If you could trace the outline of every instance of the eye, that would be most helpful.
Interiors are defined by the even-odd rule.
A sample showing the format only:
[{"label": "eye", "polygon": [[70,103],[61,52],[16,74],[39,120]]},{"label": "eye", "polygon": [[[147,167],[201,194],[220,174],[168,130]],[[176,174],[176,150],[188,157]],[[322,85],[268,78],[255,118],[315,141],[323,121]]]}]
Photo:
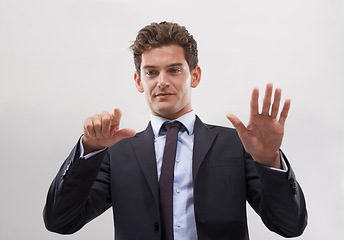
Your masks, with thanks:
[{"label": "eye", "polygon": [[172,68],[168,71],[171,72],[169,73],[176,74],[181,72],[180,68]]},{"label": "eye", "polygon": [[149,70],[145,71],[145,74],[149,76],[153,76],[157,74],[157,71],[155,70]]}]

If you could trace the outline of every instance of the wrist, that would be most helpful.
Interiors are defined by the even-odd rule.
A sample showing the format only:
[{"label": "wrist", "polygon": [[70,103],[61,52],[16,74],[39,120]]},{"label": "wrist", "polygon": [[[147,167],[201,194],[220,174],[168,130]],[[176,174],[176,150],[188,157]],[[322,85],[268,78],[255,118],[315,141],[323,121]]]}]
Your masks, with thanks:
[{"label": "wrist", "polygon": [[274,157],[262,157],[252,156],[253,160],[261,165],[262,165],[266,167],[270,167],[278,169],[282,169],[281,160],[280,152],[278,151]]},{"label": "wrist", "polygon": [[277,155],[274,162],[273,166],[270,166],[275,168],[278,169],[282,169],[281,161],[280,152],[278,151]]},{"label": "wrist", "polygon": [[84,136],[82,138],[82,143],[84,150],[84,155],[86,155],[92,152],[98,151],[105,148],[106,147],[100,146],[96,144],[89,143],[88,139]]}]

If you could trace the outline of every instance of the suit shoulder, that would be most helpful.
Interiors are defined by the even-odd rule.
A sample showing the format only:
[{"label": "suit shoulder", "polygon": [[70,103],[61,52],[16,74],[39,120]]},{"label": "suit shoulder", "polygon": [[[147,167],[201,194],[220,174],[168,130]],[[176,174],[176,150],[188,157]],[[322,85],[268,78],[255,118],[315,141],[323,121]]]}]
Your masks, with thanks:
[{"label": "suit shoulder", "polygon": [[216,132],[217,136],[218,139],[222,141],[229,141],[229,140],[233,142],[233,141],[239,143],[237,144],[241,144],[241,141],[235,128],[228,127],[217,125],[210,124],[206,124],[206,125],[210,131]]},{"label": "suit shoulder", "polygon": [[209,124],[205,124],[208,128],[215,131],[219,133],[227,134],[231,134],[238,135],[236,130],[235,128],[227,127],[222,126],[218,125]]}]

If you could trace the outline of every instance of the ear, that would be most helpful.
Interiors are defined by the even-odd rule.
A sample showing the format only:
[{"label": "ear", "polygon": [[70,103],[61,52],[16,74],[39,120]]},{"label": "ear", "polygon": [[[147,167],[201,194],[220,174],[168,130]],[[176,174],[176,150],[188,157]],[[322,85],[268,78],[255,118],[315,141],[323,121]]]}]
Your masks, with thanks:
[{"label": "ear", "polygon": [[144,91],[144,89],[142,85],[142,81],[141,80],[138,72],[136,70],[134,74],[134,79],[137,90],[141,93],[145,92]]},{"label": "ear", "polygon": [[201,69],[198,65],[192,70],[191,75],[191,86],[192,88],[196,88],[200,82],[201,78]]}]

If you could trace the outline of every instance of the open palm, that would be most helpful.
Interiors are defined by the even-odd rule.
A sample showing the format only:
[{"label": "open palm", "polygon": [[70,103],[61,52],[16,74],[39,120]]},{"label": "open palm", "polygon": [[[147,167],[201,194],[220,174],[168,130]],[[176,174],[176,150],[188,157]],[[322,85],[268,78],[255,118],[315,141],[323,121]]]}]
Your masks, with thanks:
[{"label": "open palm", "polygon": [[284,133],[284,126],[290,107],[290,99],[286,100],[278,120],[277,117],[279,110],[281,95],[281,89],[277,88],[275,91],[273,103],[271,103],[273,88],[272,82],[267,84],[263,103],[262,112],[259,113],[258,101],[259,95],[259,91],[256,87],[252,93],[250,108],[250,118],[247,126],[244,125],[239,118],[232,114],[227,114],[227,118],[230,120],[237,131],[246,151],[251,154],[254,160],[262,165],[280,168],[280,160],[279,149],[281,145]]}]

